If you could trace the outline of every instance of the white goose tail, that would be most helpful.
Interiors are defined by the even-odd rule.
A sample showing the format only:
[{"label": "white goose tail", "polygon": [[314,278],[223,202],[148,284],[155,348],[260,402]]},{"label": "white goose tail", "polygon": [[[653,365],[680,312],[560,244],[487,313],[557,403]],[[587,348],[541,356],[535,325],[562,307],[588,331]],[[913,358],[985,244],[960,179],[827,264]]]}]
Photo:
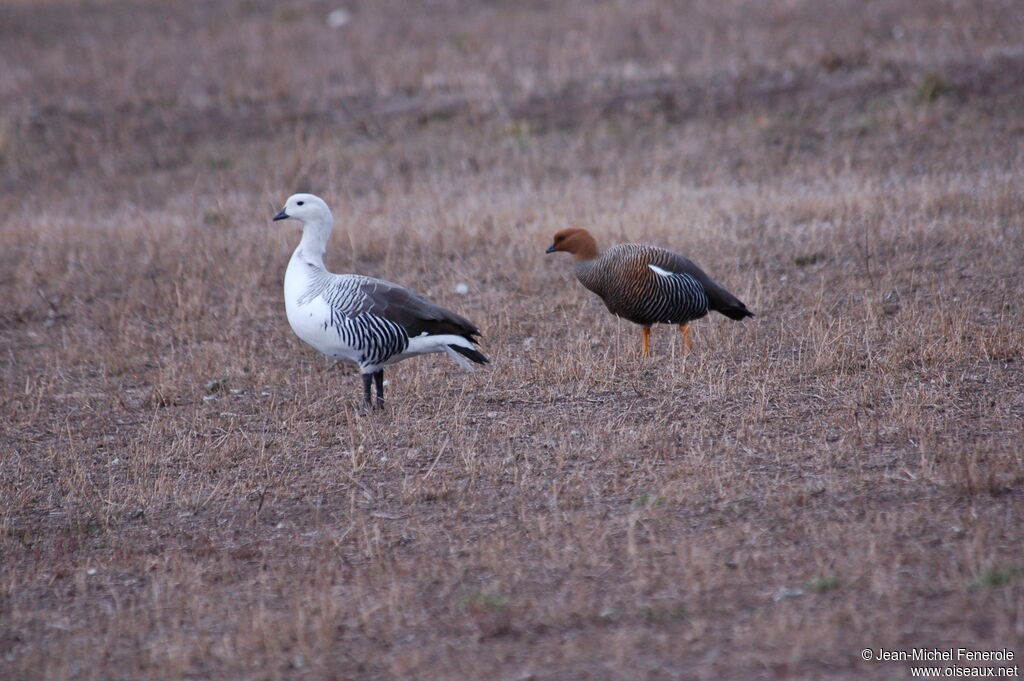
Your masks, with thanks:
[{"label": "white goose tail", "polygon": [[405,354],[419,354],[435,352],[445,352],[461,367],[466,370],[475,370],[474,363],[482,365],[489,362],[488,358],[476,349],[475,345],[465,337],[453,334],[441,334],[437,335],[423,334],[417,337],[410,339]]}]

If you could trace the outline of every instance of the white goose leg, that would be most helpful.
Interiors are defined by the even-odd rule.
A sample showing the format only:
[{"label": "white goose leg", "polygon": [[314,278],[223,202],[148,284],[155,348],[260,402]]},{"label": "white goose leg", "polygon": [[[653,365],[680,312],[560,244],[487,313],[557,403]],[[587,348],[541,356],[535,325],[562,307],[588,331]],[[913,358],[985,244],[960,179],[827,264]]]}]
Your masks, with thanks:
[{"label": "white goose leg", "polygon": [[378,408],[383,408],[384,400],[383,368],[372,375],[376,386],[377,397],[375,406]]},{"label": "white goose leg", "polygon": [[364,403],[364,411],[372,407],[372,396],[371,392],[372,388],[373,374],[363,373],[362,376]]}]

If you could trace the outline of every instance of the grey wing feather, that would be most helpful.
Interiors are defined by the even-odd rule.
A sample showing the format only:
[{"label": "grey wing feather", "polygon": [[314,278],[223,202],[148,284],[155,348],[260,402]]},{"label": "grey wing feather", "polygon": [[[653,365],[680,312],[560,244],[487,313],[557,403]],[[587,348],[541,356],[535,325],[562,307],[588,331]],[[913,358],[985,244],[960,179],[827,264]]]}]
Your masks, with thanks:
[{"label": "grey wing feather", "polygon": [[476,343],[475,337],[480,335],[479,329],[467,319],[398,285],[378,279],[367,278],[360,287],[365,299],[363,311],[389,320],[402,326],[410,337],[416,337],[424,333],[432,335],[445,334],[459,335]]}]

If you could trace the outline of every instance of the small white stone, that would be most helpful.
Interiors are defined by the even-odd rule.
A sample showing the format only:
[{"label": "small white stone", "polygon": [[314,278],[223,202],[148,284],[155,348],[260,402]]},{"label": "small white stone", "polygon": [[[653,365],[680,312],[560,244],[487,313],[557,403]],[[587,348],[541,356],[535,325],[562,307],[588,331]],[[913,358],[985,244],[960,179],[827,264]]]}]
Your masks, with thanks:
[{"label": "small white stone", "polygon": [[465,295],[469,292],[469,288],[467,284],[460,282],[454,288],[454,292],[459,295]]},{"label": "small white stone", "polygon": [[97,569],[93,567],[91,567],[86,570],[86,574],[91,576],[96,574],[97,573]]},{"label": "small white stone", "polygon": [[783,599],[804,596],[804,590],[797,588],[781,588],[774,593],[773,593],[771,597],[773,601],[779,601]]},{"label": "small white stone", "polygon": [[342,8],[337,8],[328,13],[327,20],[328,27],[335,29],[340,28],[349,23],[351,16],[349,12]]}]

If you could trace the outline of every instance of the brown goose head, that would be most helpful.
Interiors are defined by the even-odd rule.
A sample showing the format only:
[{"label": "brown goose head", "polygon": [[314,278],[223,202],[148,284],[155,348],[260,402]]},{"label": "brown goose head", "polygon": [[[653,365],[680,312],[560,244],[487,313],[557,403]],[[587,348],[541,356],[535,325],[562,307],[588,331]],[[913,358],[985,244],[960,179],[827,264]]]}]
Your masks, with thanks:
[{"label": "brown goose head", "polygon": [[598,257],[599,251],[594,237],[585,229],[577,227],[571,227],[559,231],[554,235],[552,244],[545,253],[566,252],[573,254],[575,260],[589,260]]}]

